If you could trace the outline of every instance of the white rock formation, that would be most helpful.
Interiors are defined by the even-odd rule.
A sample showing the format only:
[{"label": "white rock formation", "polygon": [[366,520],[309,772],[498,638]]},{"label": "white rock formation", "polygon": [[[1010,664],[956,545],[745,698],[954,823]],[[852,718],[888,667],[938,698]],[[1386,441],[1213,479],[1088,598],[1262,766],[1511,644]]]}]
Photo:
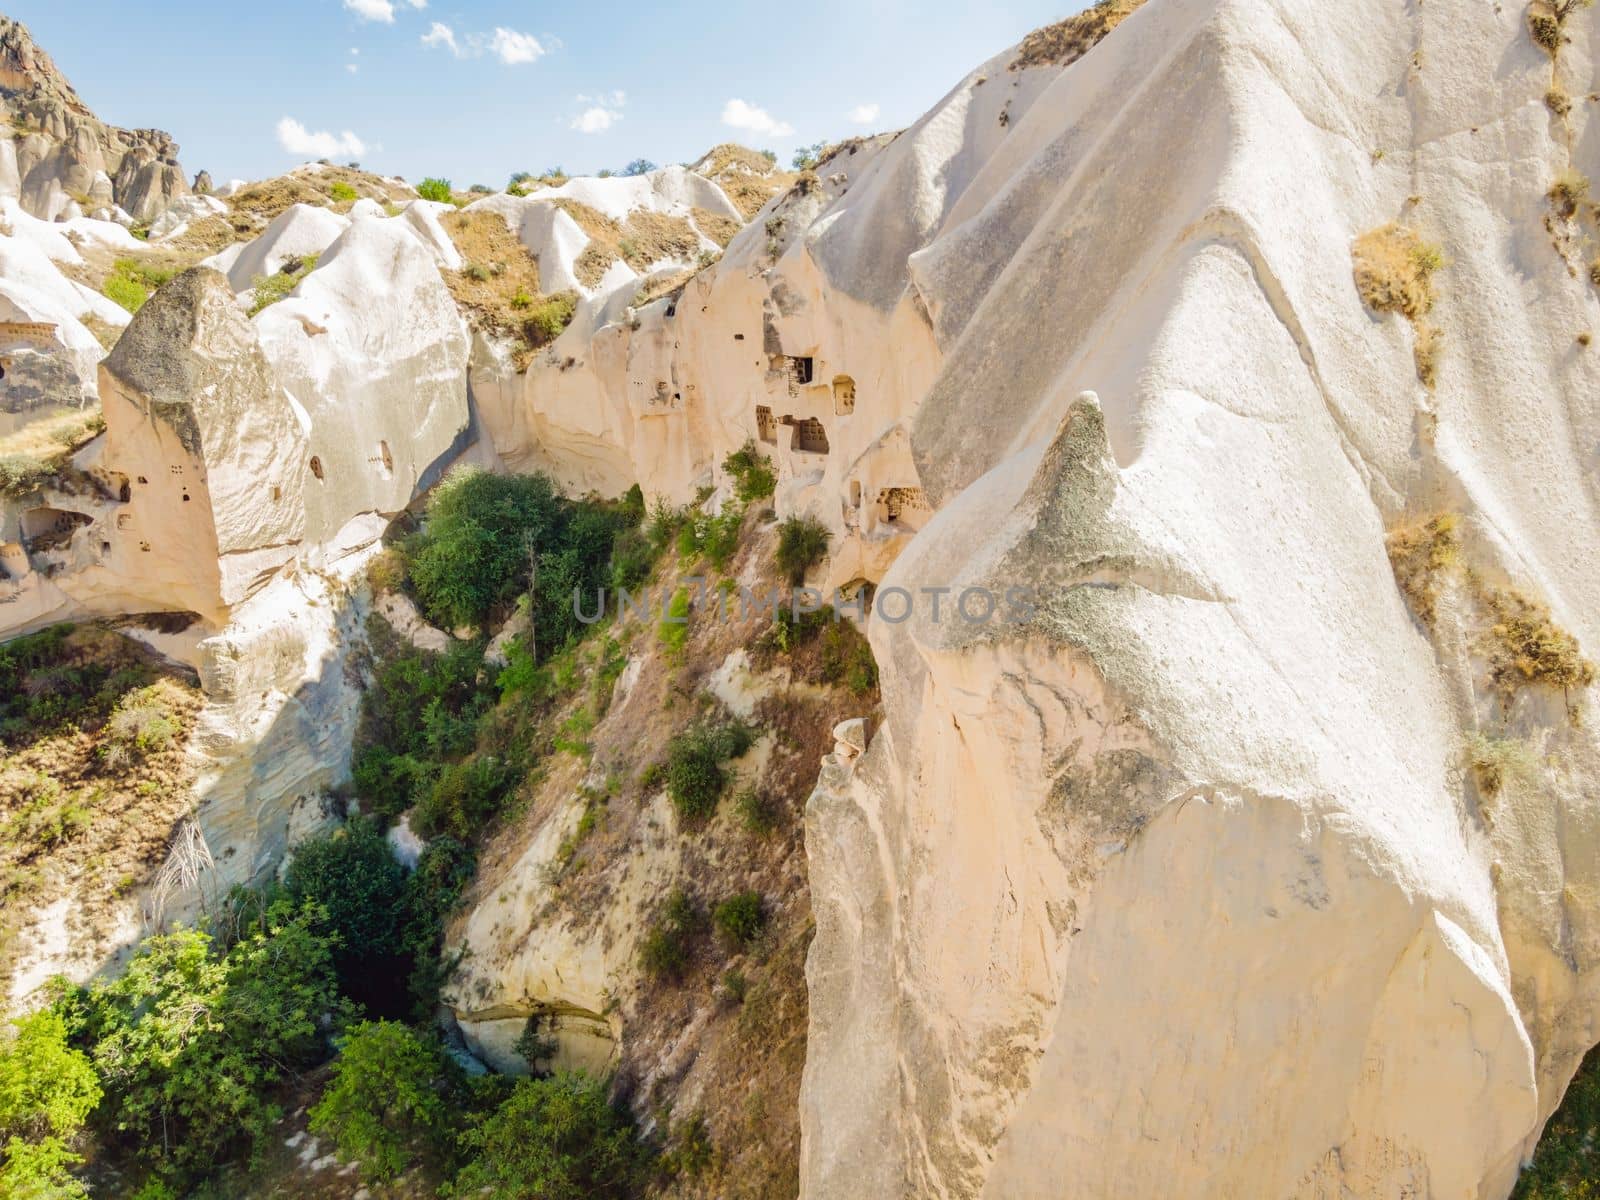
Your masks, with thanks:
[{"label": "white rock formation", "polygon": [[243,292],[253,287],[256,277],[276,274],[286,261],[321,254],[350,226],[350,220],[323,207],[296,203],[274,218],[260,235],[248,243],[238,243],[205,260],[202,264],[226,273],[235,292]]},{"label": "white rock formation", "polygon": [[[1574,544],[1592,526],[1596,361],[1575,343],[1596,312],[1585,269],[1552,244],[1545,190],[1561,170],[1597,171],[1581,105],[1570,143],[1544,105],[1552,61],[1529,39],[1523,11],[1451,0],[1405,9],[1366,0],[1332,9],[1298,0],[1153,0],[1075,65],[1013,68],[1014,51],[983,65],[909,131],[837,154],[763,214],[683,294],[637,309],[594,300],[523,377],[482,353],[472,381],[483,419],[505,461],[550,469],[571,488],[689,495],[748,436],[778,462],[780,511],[813,510],[834,530],[829,582],[865,576],[888,588],[1038,588],[1038,611],[1019,626],[932,620],[926,598],[907,622],[873,621],[887,721],[861,759],[826,770],[808,821],[816,908],[802,1185],[806,1196],[1504,1195],[1595,1032],[1600,868],[1593,726],[1569,724],[1560,694],[1533,688],[1507,707],[1485,682],[1483,613],[1462,596],[1428,633],[1406,607],[1384,551],[1387,531],[1442,510],[1462,513],[1464,557],[1481,578],[1534,595],[1590,650],[1600,643],[1600,561]],[[1419,383],[1409,324],[1364,308],[1351,273],[1355,238],[1401,218],[1443,244],[1437,386]],[[1491,799],[1463,767],[1469,737],[1520,740],[1544,765]],[[1577,89],[1600,44],[1593,21],[1574,16],[1558,70]]]}]

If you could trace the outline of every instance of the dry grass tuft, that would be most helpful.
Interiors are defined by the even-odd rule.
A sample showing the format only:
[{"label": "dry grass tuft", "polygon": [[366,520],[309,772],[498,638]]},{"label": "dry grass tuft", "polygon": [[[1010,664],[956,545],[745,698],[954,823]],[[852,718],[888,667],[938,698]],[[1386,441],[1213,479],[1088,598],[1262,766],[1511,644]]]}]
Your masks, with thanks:
[{"label": "dry grass tuft", "polygon": [[[774,160],[761,153],[734,143],[722,143],[706,153],[696,165],[697,172],[718,184],[748,221],[775,196],[787,190],[794,180],[794,174],[778,169]],[[707,229],[708,236],[715,236]]]},{"label": "dry grass tuft", "polygon": [[492,211],[458,212],[442,214],[441,223],[464,262],[463,270],[441,272],[454,298],[476,326],[504,335],[519,331],[527,313],[541,293],[537,260],[529,253],[501,215]]},{"label": "dry grass tuft", "polygon": [[43,711],[60,714],[54,725],[13,719],[0,734],[0,936],[0,979],[8,979],[26,946],[15,945],[32,912],[65,896],[72,900],[67,927],[73,943],[92,956],[107,951],[119,925],[113,911],[162,864],[173,825],[191,806],[192,769],[185,755],[186,738],[203,701],[195,682],[177,673],[136,642],[101,627],[79,626],[11,644],[11,661],[0,661],[0,679]]},{"label": "dry grass tuft", "polygon": [[742,227],[741,223],[730,217],[701,208],[694,208],[691,213],[693,224],[698,231],[721,247],[725,249]]},{"label": "dry grass tuft", "polygon": [[563,198],[553,202],[569,215],[590,238],[590,243],[574,263],[574,273],[585,287],[595,287],[613,262],[622,261],[641,275],[663,260],[694,261],[698,254],[700,243],[694,229],[685,218],[644,211],[632,212],[625,223],[619,223],[601,212],[575,201]]},{"label": "dry grass tuft", "polygon": [[1595,666],[1583,656],[1577,638],[1554,623],[1546,606],[1513,589],[1501,589],[1475,580],[1478,597],[1492,616],[1493,624],[1478,640],[1478,648],[1488,661],[1490,681],[1508,706],[1525,687],[1544,686],[1567,693],[1590,686],[1595,680]]},{"label": "dry grass tuft", "polygon": [[1432,629],[1436,619],[1441,576],[1459,562],[1458,518],[1446,512],[1423,523],[1396,530],[1388,535],[1386,546],[1396,581],[1413,611],[1426,627]]},{"label": "dry grass tuft", "polygon": [[1017,56],[1008,66],[1013,71],[1036,66],[1054,65],[1067,66],[1086,54],[1125,19],[1144,4],[1144,0],[1100,0],[1082,12],[1028,34],[1019,47]]},{"label": "dry grass tuft", "polygon": [[1569,220],[1576,216],[1579,208],[1586,200],[1589,194],[1590,182],[1586,176],[1574,169],[1569,168],[1561,172],[1552,183],[1546,194],[1549,201],[1558,216]]},{"label": "dry grass tuft", "polygon": [[1468,737],[1466,745],[1467,761],[1482,796],[1487,799],[1496,798],[1507,784],[1514,781],[1526,784],[1537,779],[1541,768],[1539,758],[1526,743],[1514,738],[1489,738],[1479,732]]},{"label": "dry grass tuft", "polygon": [[1427,318],[1435,303],[1434,275],[1447,264],[1441,246],[1424,241],[1414,229],[1392,222],[1359,237],[1352,248],[1355,282],[1363,301],[1376,312],[1400,312],[1415,326],[1414,355],[1419,378],[1430,388],[1435,383],[1442,336]]}]

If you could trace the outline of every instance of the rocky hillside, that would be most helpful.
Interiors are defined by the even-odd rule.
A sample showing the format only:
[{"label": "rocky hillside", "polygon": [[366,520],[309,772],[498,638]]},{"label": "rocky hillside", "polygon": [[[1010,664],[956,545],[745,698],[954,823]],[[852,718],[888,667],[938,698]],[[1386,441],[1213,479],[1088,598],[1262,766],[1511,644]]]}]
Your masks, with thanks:
[{"label": "rocky hillside", "polygon": [[12,137],[0,142],[0,194],[19,194],[24,210],[47,221],[90,214],[148,223],[190,189],[177,159],[178,146],[166,132],[152,129],[127,130],[104,124],[89,110],[68,81],[20,23],[0,15],[0,110],[11,125]]},{"label": "rocky hillside", "polygon": [[[11,112],[58,113],[16,144],[106,159],[107,216],[0,168],[0,435],[0,637],[45,637],[11,668],[28,696],[90,696],[77,732],[1,729],[25,773],[0,776],[5,819],[37,843],[0,857],[29,953],[12,1000],[104,1089],[93,1180],[266,1194],[516,1190],[556,1162],[575,1195],[1488,1197],[1578,1195],[1595,1180],[1592,1071],[1556,1111],[1597,1036],[1600,897],[1593,690],[1600,570],[1588,548],[1600,423],[1592,75],[1600,27],[1584,4],[1267,0],[1102,0],[978,66],[908,130],[838,143],[792,174],[737,146],[632,176],[528,178],[486,195],[323,164],[193,197],[155,170],[138,239],[109,212],[127,161],[17,25],[5,32]],[[191,961],[216,973],[208,1010],[235,1014],[190,1048],[202,1090],[211,1058],[252,1072],[224,1123],[153,1067],[133,1081],[120,1064]],[[119,784],[96,826],[97,746],[116,739],[123,694],[76,675],[143,613],[130,664],[182,728],[157,749],[161,803]],[[63,896],[111,893],[126,926],[109,941],[60,918]],[[367,1120],[402,1080],[415,1109]],[[168,143],[127,143],[140,176]],[[592,625],[571,599],[609,596]],[[37,989],[54,968],[85,988]]]}]

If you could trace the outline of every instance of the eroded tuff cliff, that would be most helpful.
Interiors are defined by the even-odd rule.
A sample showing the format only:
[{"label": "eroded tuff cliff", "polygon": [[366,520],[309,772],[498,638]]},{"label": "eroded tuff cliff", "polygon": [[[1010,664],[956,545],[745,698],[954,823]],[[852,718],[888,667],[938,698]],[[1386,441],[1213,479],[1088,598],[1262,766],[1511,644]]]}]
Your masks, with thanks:
[{"label": "eroded tuff cliff", "polygon": [[[843,145],[754,217],[718,260],[656,299],[616,254],[577,264],[609,227],[539,195],[481,201],[577,299],[573,322],[526,366],[481,329],[470,345],[428,272],[407,273],[418,302],[366,305],[370,243],[428,219],[361,217],[339,235],[348,281],[313,287],[253,323],[260,344],[340,470],[288,482],[306,503],[365,464],[372,474],[299,555],[310,566],[372,536],[410,486],[390,486],[381,426],[344,406],[374,378],[441,389],[408,423],[434,439],[403,477],[418,488],[469,426],[459,377],[469,375],[478,426],[503,463],[548,468],[569,488],[692,496],[749,437],[777,463],[779,512],[813,512],[835,535],[818,584],[868,580],[887,590],[1034,588],[1038,610],[1022,625],[938,619],[925,599],[906,620],[870,622],[885,718],[862,753],[831,754],[806,811],[807,870],[813,911],[800,1185],[805,1196],[1504,1196],[1586,1047],[1594,1043],[1600,896],[1591,652],[1600,641],[1595,526],[1597,231],[1586,176],[1600,167],[1588,103],[1600,29],[1582,8],[1378,0],[1156,0],[1110,4],[984,64],[903,134]],[[584,996],[562,1000],[616,1044],[602,990],[615,945],[572,945],[573,962],[541,957],[523,936],[546,901],[543,871],[580,806],[558,789],[461,933],[479,951],[455,1001],[487,1052],[583,965]],[[282,696],[337,664],[344,626],[295,642],[285,572],[231,614],[239,729],[254,722],[255,663],[287,663]],[[279,746],[321,732],[320,779],[338,775],[345,726],[304,705]],[[698,184],[677,173],[619,211],[706,208]],[[284,790],[239,738],[231,768],[268,802]],[[373,347],[361,372],[325,347]],[[252,864],[267,868],[285,839],[260,839]]]},{"label": "eroded tuff cliff", "polygon": [[[532,449],[577,483],[629,478],[686,493],[747,435],[775,451],[781,508],[814,510],[837,534],[829,576],[910,589],[1035,586],[1043,602],[1025,627],[873,620],[887,720],[856,767],[828,775],[808,810],[808,851],[818,931],[811,955],[803,1185],[807,1196],[950,1195],[1503,1195],[1596,1031],[1596,745],[1579,645],[1600,644],[1593,528],[1597,296],[1585,268],[1594,230],[1573,177],[1598,168],[1586,92],[1599,39],[1589,14],[1497,8],[1471,3],[1315,5],[1294,0],[1151,0],[1073,66],[1009,52],[984,65],[897,140],[837,155],[754,221],[717,266],[624,324],[576,325],[515,388],[494,394],[483,413],[501,451]],[[1436,293],[1425,325],[1364,304],[1351,257],[1357,239],[1393,224],[1414,233]],[[1390,563],[1439,514],[1450,530],[1419,618]]]},{"label": "eroded tuff cliff", "polygon": [[189,189],[177,160],[178,146],[166,132],[153,129],[128,130],[108,125],[98,119],[21,23],[0,15],[0,111],[11,124],[13,136],[0,141],[0,195],[19,197],[26,212],[47,220],[93,213],[109,215],[116,208],[133,221],[148,222]]}]

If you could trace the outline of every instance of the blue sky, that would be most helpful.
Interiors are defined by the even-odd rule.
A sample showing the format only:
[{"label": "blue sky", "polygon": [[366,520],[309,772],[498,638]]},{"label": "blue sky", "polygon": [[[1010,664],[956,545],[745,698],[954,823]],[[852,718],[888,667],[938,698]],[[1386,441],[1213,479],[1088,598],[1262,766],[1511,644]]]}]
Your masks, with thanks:
[{"label": "blue sky", "polygon": [[512,170],[588,172],[643,156],[660,163],[690,160],[718,141],[733,140],[788,156],[796,145],[907,125],[976,65],[1037,27],[1083,7],[1082,0],[999,0],[981,5],[940,0],[819,0],[790,7],[730,3],[536,4],[491,0],[168,0],[158,5],[106,0],[9,0],[3,11],[25,22],[99,116],[117,125],[166,129],[179,141],[187,170],[208,169],[216,180],[270,177],[307,158],[329,157],[417,180],[427,174],[501,187]]}]

